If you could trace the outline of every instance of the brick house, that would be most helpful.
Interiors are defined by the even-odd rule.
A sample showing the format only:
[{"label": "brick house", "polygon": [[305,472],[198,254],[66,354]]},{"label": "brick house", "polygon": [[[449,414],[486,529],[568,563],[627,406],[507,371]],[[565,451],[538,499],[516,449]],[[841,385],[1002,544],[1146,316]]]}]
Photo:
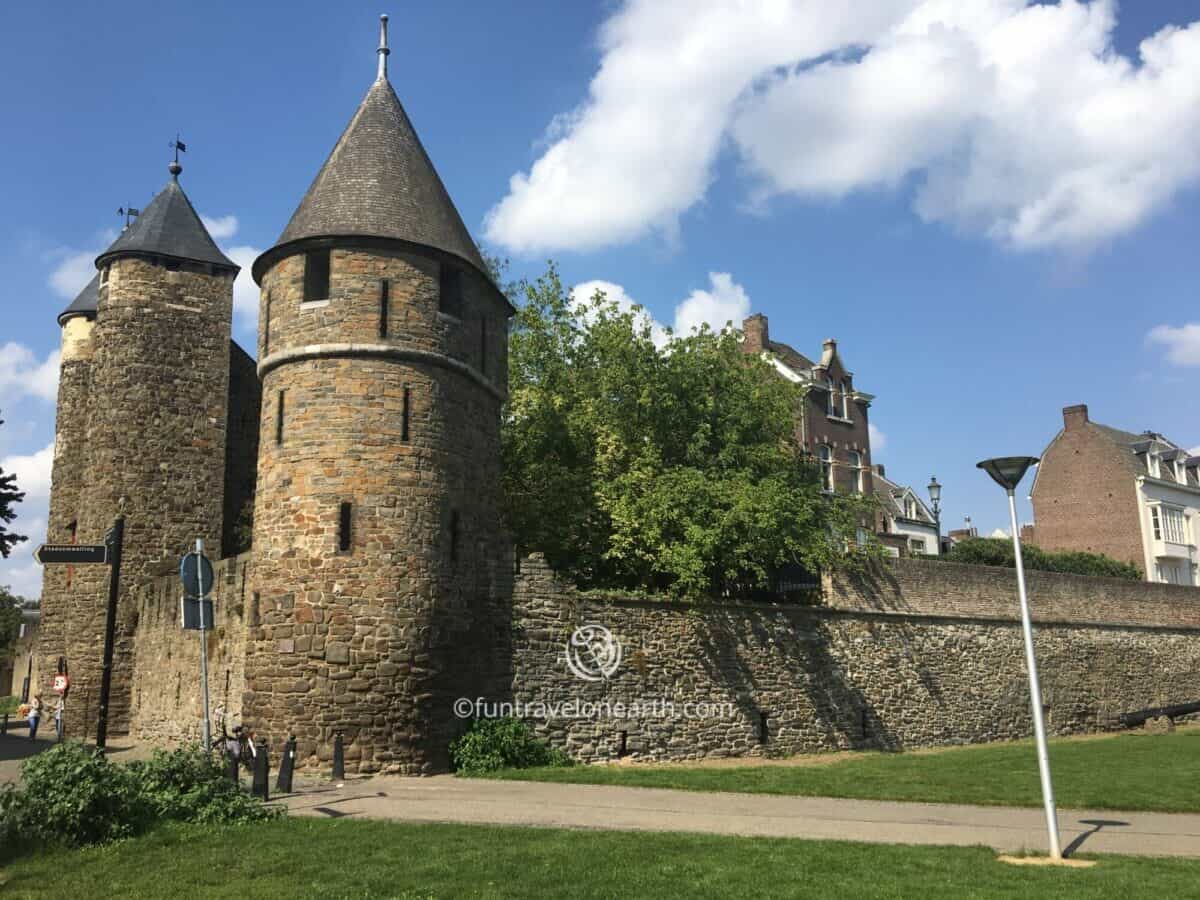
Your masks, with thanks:
[{"label": "brick house", "polygon": [[1157,432],[1132,433],[1090,421],[1087,405],[1082,404],[1063,408],[1063,428],[1044,450],[1031,492],[1034,514],[1033,541],[1045,550],[1078,550],[1099,553],[1139,566],[1148,581],[1200,585],[1197,531],[1200,527],[1200,459]]},{"label": "brick house", "polygon": [[787,344],[770,339],[767,316],[757,313],[743,320],[743,352],[764,356],[782,377],[807,389],[796,417],[795,434],[798,445],[820,464],[825,491],[874,495],[882,502],[875,526],[876,536],[897,555],[918,552],[937,553],[938,543],[932,515],[914,492],[883,477],[882,467],[872,467],[868,411],[874,396],[855,387],[852,373],[846,368],[834,339],[824,341],[820,360],[815,362]]},{"label": "brick house", "polygon": [[764,355],[783,378],[808,388],[796,418],[795,432],[798,445],[820,463],[824,487],[826,491],[869,494],[873,491],[868,420],[868,409],[874,396],[855,389],[852,374],[841,360],[835,339],[824,340],[822,356],[818,362],[814,362],[788,345],[770,340],[767,317],[756,313],[743,321],[743,350],[747,353]]}]

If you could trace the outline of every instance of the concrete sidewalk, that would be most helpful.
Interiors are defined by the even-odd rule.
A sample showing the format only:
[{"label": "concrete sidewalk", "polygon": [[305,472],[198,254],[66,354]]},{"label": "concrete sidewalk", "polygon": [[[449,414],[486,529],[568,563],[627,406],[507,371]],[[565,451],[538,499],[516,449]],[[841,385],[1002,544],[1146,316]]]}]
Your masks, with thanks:
[{"label": "concrete sidewalk", "polygon": [[[1046,851],[1047,844],[1042,810],[727,793],[711,793],[627,787],[482,780],[440,776],[428,778],[379,777],[349,782],[341,786],[309,780],[284,801],[295,815],[376,818],[416,822],[447,822],[577,828],[696,832],[720,834],[943,845],[988,845],[1001,852]],[[1098,811],[1059,810],[1062,845],[1071,852],[1200,857],[1200,815]]]}]

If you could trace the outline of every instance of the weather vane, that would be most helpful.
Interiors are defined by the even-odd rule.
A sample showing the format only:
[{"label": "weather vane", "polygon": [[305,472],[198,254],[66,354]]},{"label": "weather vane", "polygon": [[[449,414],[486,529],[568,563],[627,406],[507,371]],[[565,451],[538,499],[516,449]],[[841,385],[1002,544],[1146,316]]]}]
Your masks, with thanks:
[{"label": "weather vane", "polygon": [[131,206],[118,208],[117,213],[125,217],[125,227],[128,228],[133,218],[135,218],[141,214],[141,210]]},{"label": "weather vane", "polygon": [[169,165],[169,170],[172,176],[177,176],[182,171],[182,167],[179,161],[179,153],[187,150],[186,146],[179,138],[178,132],[176,137],[169,145],[174,151],[174,161]]}]

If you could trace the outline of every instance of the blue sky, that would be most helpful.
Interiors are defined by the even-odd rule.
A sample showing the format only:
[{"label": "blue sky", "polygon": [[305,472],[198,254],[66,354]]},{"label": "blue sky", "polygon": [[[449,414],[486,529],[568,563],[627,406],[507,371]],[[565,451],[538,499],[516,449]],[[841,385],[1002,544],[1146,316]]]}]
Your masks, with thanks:
[{"label": "blue sky", "polygon": [[[1200,444],[1197,181],[1200,159],[1200,28],[1159,33],[1200,18],[1194,2],[1064,4],[1027,9],[1017,0],[881,0],[877,4],[752,3],[734,15],[723,2],[632,3],[379,4],[129,2],[61,10],[37,3],[12,6],[0,37],[0,113],[7,139],[0,142],[0,273],[6,286],[0,350],[0,465],[19,472],[30,497],[15,525],[32,539],[0,566],[0,582],[35,596],[41,578],[28,553],[43,536],[53,425],[55,317],[119,227],[118,206],[143,206],[167,180],[168,142],[178,131],[188,146],[182,183],[225,249],[243,262],[273,243],[374,76],[377,14],[391,13],[391,78],[465,220],[484,246],[510,259],[512,275],[537,275],[553,257],[570,284],[604,281],[670,326],[754,311],[768,314],[772,336],[814,356],[825,337],[835,337],[860,389],[874,393],[875,457],[895,480],[923,486],[934,472],[945,486],[943,522],[953,528],[968,514],[985,533],[1007,524],[1003,496],[973,465],[984,456],[1039,453],[1059,427],[1061,406],[1086,401],[1095,420],[1132,430],[1154,428],[1190,448]],[[252,347],[253,291],[242,284],[236,338]]]}]

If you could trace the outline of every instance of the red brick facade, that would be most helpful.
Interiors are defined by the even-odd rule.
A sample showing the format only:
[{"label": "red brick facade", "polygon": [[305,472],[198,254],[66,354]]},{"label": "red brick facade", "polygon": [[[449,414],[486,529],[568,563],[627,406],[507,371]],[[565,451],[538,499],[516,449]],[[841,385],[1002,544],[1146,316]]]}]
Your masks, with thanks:
[{"label": "red brick facade", "polygon": [[1139,473],[1136,457],[1113,438],[1111,430],[1090,421],[1085,404],[1063,409],[1064,426],[1043,453],[1031,494],[1035,521],[1034,538],[1038,546],[1047,550],[1077,550],[1103,554],[1145,568],[1135,478]]}]

